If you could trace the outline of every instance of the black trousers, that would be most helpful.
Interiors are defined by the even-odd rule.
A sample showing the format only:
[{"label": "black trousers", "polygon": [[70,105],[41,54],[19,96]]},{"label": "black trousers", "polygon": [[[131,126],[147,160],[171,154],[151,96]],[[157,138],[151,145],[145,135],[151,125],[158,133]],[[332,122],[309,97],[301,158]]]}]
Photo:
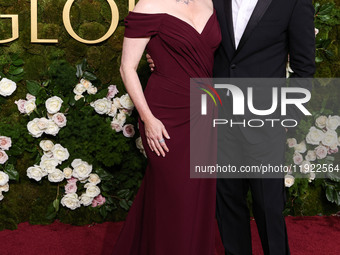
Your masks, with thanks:
[{"label": "black trousers", "polygon": [[[217,204],[216,215],[223,244],[225,248],[225,254],[232,255],[250,255],[252,252],[249,210],[247,204],[247,194],[250,188],[253,201],[253,213],[255,218],[263,249],[265,255],[285,255],[290,254],[284,217],[282,213],[285,205],[285,191],[283,173],[280,178],[228,178],[228,173],[223,176],[218,176],[217,183]],[[284,164],[284,157],[286,138],[284,128],[273,139],[265,140],[258,144],[251,144],[247,142],[239,128],[229,128],[227,132],[223,132],[223,137],[219,136],[219,163],[223,162],[238,167],[265,164],[277,165]]]}]

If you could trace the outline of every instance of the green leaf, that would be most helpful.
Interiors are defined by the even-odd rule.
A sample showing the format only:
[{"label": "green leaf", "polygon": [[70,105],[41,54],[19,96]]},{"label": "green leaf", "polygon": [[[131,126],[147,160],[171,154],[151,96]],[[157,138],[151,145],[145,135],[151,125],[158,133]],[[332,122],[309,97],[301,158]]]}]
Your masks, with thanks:
[{"label": "green leaf", "polygon": [[19,179],[19,174],[15,169],[14,165],[12,164],[8,164],[6,167],[4,172],[8,174],[10,180],[13,180],[18,181]]},{"label": "green leaf", "polygon": [[42,87],[40,85],[38,82],[34,81],[27,80],[26,82],[28,91],[30,91],[28,92],[34,96],[37,96]]},{"label": "green leaf", "polygon": [[120,200],[119,204],[124,210],[128,211],[129,210],[129,206],[126,200],[125,199],[121,199],[123,200]]},{"label": "green leaf", "polygon": [[331,13],[334,7],[334,3],[327,3],[323,5],[322,5],[319,10],[317,14],[317,17],[320,17],[320,15],[326,15]]},{"label": "green leaf", "polygon": [[56,212],[60,211],[59,210],[59,207],[60,203],[59,199],[55,199],[52,204],[53,204],[53,208],[54,207]]},{"label": "green leaf", "polygon": [[24,64],[24,61],[22,59],[18,59],[14,61],[11,63],[15,66],[20,66]]},{"label": "green leaf", "polygon": [[315,60],[316,64],[317,63],[323,62],[323,58],[321,57],[316,57]]},{"label": "green leaf", "polygon": [[326,189],[326,196],[328,201],[333,202],[334,202],[334,198],[333,194],[334,196],[333,189],[335,189],[331,186],[327,186]]},{"label": "green leaf", "polygon": [[97,79],[97,78],[93,73],[86,71],[83,73],[83,77],[88,80],[91,81],[93,81]]},{"label": "green leaf", "polygon": [[83,75],[82,64],[78,64],[80,65],[76,65],[76,70],[77,68],[76,74],[77,78],[79,78],[80,79]]},{"label": "green leaf", "polygon": [[57,213],[53,205],[53,203],[51,203],[48,207],[47,212],[45,217],[47,218],[45,219],[51,220],[55,219],[57,215]]},{"label": "green leaf", "polygon": [[21,67],[19,67],[11,66],[9,70],[9,74],[14,75],[18,75],[22,73],[23,73],[24,69]]},{"label": "green leaf", "polygon": [[106,218],[108,213],[105,206],[101,206],[99,210],[100,213],[104,219]]},{"label": "green leaf", "polygon": [[123,189],[119,191],[118,190],[117,194],[119,197],[124,198],[126,199],[126,197],[127,199],[130,193],[130,190],[128,189]]}]

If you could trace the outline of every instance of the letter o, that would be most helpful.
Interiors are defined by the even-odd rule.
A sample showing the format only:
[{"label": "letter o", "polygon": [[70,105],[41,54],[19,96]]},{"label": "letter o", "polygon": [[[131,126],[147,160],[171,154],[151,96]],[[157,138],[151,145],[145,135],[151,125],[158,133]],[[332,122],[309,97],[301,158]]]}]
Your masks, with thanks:
[{"label": "letter o", "polygon": [[88,44],[96,44],[102,42],[106,40],[113,34],[116,29],[118,25],[119,17],[119,13],[118,8],[116,4],[113,0],[107,0],[107,1],[110,6],[112,17],[110,28],[104,36],[96,40],[87,40],[80,37],[75,33],[72,27],[70,19],[70,11],[73,4],[75,0],[67,0],[63,10],[63,20],[65,28],[70,35],[76,40],[83,43]]}]

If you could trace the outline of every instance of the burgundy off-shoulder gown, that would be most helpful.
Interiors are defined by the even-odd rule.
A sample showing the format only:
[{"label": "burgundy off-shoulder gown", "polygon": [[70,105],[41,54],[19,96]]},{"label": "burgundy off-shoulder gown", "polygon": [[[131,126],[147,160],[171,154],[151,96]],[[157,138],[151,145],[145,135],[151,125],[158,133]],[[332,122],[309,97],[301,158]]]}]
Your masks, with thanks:
[{"label": "burgundy off-shoulder gown", "polygon": [[143,124],[139,119],[139,127],[143,143],[148,159],[148,165],[144,179],[128,215],[124,226],[113,251],[113,255],[214,255],[215,211],[215,200],[216,188],[214,179],[191,179],[189,170],[190,156],[190,77],[212,77],[214,54],[222,38],[215,11],[210,17],[201,33],[188,23],[174,16],[165,13],[153,14],[147,14],[132,12],[125,18],[125,37],[132,38],[152,37],[147,46],[147,51],[152,57],[156,67],[149,79],[144,93],[148,104],[154,116],[162,121],[172,139],[166,141],[169,151],[164,158],[151,151],[146,141]]}]

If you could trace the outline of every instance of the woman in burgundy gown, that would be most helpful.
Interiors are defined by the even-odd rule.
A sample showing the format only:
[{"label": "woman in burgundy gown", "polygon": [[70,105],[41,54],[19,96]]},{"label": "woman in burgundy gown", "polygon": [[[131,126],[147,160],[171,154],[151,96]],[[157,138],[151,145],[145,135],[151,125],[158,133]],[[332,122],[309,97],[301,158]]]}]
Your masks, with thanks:
[{"label": "woman in burgundy gown", "polygon": [[[165,13],[156,13],[150,14],[131,11],[124,21],[126,26],[121,69],[122,77],[128,91],[140,115],[139,122],[139,128],[148,160],[148,164],[144,179],[128,215],[124,226],[113,251],[113,255],[214,255],[215,243],[215,196],[216,188],[214,179],[191,179],[189,170],[190,156],[190,77],[212,77],[212,72],[214,60],[214,53],[221,40],[220,30],[215,11],[212,12],[202,31],[198,31],[187,22],[175,16]],[[135,71],[144,50],[144,45],[153,59],[156,66],[155,71],[151,74],[143,95],[137,74],[127,72],[130,64]],[[130,51],[138,51],[137,55]]]}]

